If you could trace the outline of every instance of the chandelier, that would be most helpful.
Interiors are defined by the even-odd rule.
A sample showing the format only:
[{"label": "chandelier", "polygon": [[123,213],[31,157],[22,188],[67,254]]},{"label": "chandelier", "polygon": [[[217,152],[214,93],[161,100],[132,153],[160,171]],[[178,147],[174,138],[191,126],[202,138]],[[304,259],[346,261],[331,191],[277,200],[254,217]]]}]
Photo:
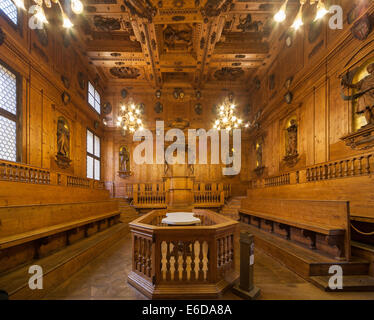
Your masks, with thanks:
[{"label": "chandelier", "polygon": [[135,105],[131,100],[128,105],[122,105],[120,108],[120,113],[117,119],[117,125],[118,127],[122,127],[124,131],[130,130],[128,131],[133,132],[134,132],[138,130],[142,130],[144,129],[141,118],[141,113],[140,106]]},{"label": "chandelier", "polygon": [[[316,21],[322,19],[329,11],[326,9],[325,5],[322,0],[309,0],[311,5],[317,4],[317,10],[316,15],[314,21]],[[291,27],[295,30],[297,30],[304,24],[303,19],[303,8],[304,6],[307,2],[307,0],[300,0],[300,7],[297,15]],[[286,8],[289,0],[285,0],[280,9],[274,16],[274,20],[277,22],[283,22],[286,18]]]},{"label": "chandelier", "polygon": [[[224,130],[231,131],[232,129],[236,129],[242,127],[243,123],[242,119],[238,118],[235,114],[235,110],[236,106],[229,97],[226,97],[223,103],[219,106],[218,107],[217,114],[218,112],[218,118],[215,122],[213,128],[219,130]],[[247,124],[244,126],[247,127]]]},{"label": "chandelier", "polygon": [[[35,4],[29,7],[29,13],[33,14],[30,18],[30,22],[29,25],[31,29],[31,21],[34,21],[36,18],[36,22],[41,24],[42,26],[48,23],[48,21],[45,14],[43,5],[48,9],[52,8],[52,3],[57,4],[59,7],[61,12],[63,24],[64,28],[68,29],[74,26],[65,12],[59,0],[32,0]],[[76,14],[81,14],[83,11],[83,3],[79,0],[71,0],[71,7],[72,11]],[[26,10],[24,0],[12,0],[17,7],[23,10]]]}]

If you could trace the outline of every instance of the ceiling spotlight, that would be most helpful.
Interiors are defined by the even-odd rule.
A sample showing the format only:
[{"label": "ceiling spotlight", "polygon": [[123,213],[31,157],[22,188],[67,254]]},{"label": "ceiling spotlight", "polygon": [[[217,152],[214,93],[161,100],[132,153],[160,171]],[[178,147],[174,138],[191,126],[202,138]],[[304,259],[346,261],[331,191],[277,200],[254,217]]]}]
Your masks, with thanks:
[{"label": "ceiling spotlight", "polygon": [[317,5],[317,11],[316,16],[314,21],[316,21],[323,18],[329,11],[326,9],[325,4],[321,1],[323,0],[319,0],[318,4]]},{"label": "ceiling spotlight", "polygon": [[286,8],[288,1],[289,0],[286,0],[283,5],[282,5],[280,9],[274,16],[274,20],[277,22],[283,22],[286,18]]}]

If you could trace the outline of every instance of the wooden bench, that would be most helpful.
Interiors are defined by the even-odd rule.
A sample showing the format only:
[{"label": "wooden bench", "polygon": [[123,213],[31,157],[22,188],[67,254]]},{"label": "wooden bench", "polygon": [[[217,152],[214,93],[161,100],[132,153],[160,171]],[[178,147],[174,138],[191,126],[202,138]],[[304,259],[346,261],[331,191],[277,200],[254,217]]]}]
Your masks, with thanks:
[{"label": "wooden bench", "polygon": [[[104,201],[97,201],[57,204],[46,204],[26,206],[12,206],[0,207],[0,263],[7,264],[10,256],[15,252],[20,256],[19,252],[24,252],[19,259],[15,258],[9,263],[9,267],[15,267],[19,263],[25,262],[26,257],[34,259],[39,259],[41,255],[41,247],[46,246],[53,237],[57,238],[56,243],[53,247],[53,250],[68,245],[77,233],[79,228],[82,237],[87,237],[91,233],[101,230],[104,223],[107,228],[119,221],[120,213],[118,200],[106,200]],[[9,269],[5,266],[0,268],[0,272]],[[18,250],[10,251],[17,246]],[[4,252],[8,249],[8,253]]]},{"label": "wooden bench", "polygon": [[338,252],[337,259],[342,260],[350,260],[350,219],[349,202],[343,201],[325,201],[303,200],[267,199],[251,199],[247,198],[242,200],[241,207],[239,211],[240,221],[255,225],[261,229],[266,229],[270,232],[275,233],[279,229],[285,232],[286,239],[298,238],[292,234],[294,229],[300,231],[302,236],[309,239],[310,248],[317,249],[318,234],[324,236],[329,246],[336,247]]}]

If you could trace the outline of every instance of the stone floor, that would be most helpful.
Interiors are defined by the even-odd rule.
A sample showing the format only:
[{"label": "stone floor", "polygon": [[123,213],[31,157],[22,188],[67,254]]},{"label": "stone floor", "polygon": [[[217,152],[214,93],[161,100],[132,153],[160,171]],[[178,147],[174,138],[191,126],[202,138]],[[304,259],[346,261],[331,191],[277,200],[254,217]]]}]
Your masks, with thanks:
[{"label": "stone floor", "polygon": [[[148,299],[127,283],[127,275],[131,268],[131,239],[129,233],[125,238],[104,252],[93,261],[72,277],[47,295],[44,299]],[[257,250],[255,253],[255,285],[261,289],[261,294],[260,299],[268,300],[271,299],[275,300],[284,299],[289,300],[300,299],[304,300],[313,299],[370,299],[374,300],[374,292],[366,293],[328,293],[321,290],[301,278],[297,275],[262,252]],[[229,290],[223,297],[223,299],[239,299]]]}]

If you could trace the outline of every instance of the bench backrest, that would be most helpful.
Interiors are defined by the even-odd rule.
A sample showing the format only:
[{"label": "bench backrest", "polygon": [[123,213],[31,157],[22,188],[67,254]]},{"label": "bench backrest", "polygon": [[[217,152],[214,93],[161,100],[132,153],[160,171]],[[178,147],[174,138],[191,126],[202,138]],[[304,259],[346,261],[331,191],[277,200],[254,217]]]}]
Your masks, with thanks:
[{"label": "bench backrest", "polygon": [[261,213],[268,214],[292,221],[298,223],[329,226],[330,228],[349,230],[349,202],[345,201],[294,200],[282,199],[249,199],[247,198],[242,200],[241,208]]},{"label": "bench backrest", "polygon": [[96,201],[58,204],[19,206],[12,206],[0,207],[0,238],[55,225],[66,223],[99,215],[112,212],[119,211],[119,202],[116,200],[108,200],[104,201]]}]

